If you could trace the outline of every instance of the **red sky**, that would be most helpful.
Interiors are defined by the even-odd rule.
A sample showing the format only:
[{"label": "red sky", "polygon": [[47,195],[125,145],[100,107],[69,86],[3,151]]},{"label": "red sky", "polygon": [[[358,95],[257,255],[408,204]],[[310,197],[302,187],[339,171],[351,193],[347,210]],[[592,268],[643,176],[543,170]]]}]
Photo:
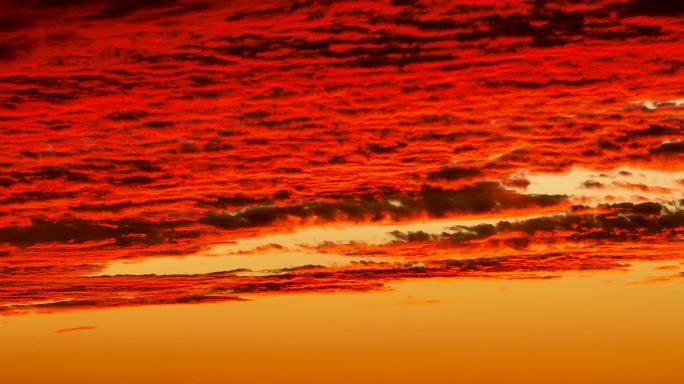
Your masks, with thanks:
[{"label": "red sky", "polygon": [[[561,270],[623,268],[629,260],[682,258],[680,239],[684,215],[679,209],[683,181],[670,172],[683,171],[684,45],[684,7],[671,1],[468,1],[440,2],[400,0],[389,2],[329,1],[264,2],[155,0],[125,1],[38,0],[0,3],[0,312],[43,310],[240,299],[240,293],[382,289],[392,279],[441,276],[548,277]],[[197,254],[221,242],[329,224],[409,223],[468,217],[488,218],[519,215],[542,217],[534,220],[457,229],[442,233],[397,233],[390,243],[345,242],[308,244],[318,252],[369,257],[367,262],[340,267],[308,266],[271,274],[244,276],[234,272],[176,275],[94,276],[116,261]],[[596,175],[575,185],[600,197],[582,198],[571,188],[552,193],[530,192],[536,175],[563,174],[581,168]],[[644,169],[672,182],[663,184],[637,181]],[[396,258],[397,262],[372,261],[379,256]]]}]

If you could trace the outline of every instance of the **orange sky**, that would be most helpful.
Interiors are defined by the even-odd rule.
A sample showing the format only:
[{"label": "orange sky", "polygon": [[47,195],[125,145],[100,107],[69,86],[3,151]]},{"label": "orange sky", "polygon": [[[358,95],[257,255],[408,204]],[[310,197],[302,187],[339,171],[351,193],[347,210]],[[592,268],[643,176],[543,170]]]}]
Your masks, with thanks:
[{"label": "orange sky", "polygon": [[[525,306],[544,287],[560,284],[578,300],[589,286],[564,276],[589,270],[597,276],[634,272],[645,262],[659,263],[647,278],[639,300],[658,301],[662,294],[681,295],[684,223],[684,137],[684,5],[665,0],[451,1],[409,0],[373,1],[54,0],[0,1],[0,321],[19,322],[26,337],[35,337],[51,326],[62,337],[97,334],[113,324],[102,321],[62,324],[50,319],[118,313],[133,324],[135,314],[187,311],[183,316],[212,317],[207,308],[238,312],[252,304],[277,319],[280,301],[316,311],[333,304],[336,297],[393,299],[395,283],[406,297],[424,284],[439,297],[441,282],[476,285],[474,295],[490,295],[484,285],[509,283],[527,287],[514,305],[495,297],[501,316],[516,305]],[[660,350],[639,333],[639,344],[669,356],[682,352],[664,341]],[[658,314],[681,320],[681,314],[663,303]],[[370,351],[381,342],[371,338],[381,325],[374,323],[367,332]],[[597,296],[594,308],[613,301],[613,296]],[[458,309],[439,305],[435,317]],[[580,352],[575,346],[557,356],[566,358]],[[502,348],[516,341],[497,334]],[[437,367],[423,360],[415,372]],[[548,372],[557,374],[562,367],[549,362]],[[116,332],[139,332],[136,324]],[[590,289],[603,290],[595,276]],[[448,326],[430,318],[437,330]],[[457,358],[463,355],[446,353],[439,358]],[[510,332],[532,331],[521,325]],[[68,347],[56,342],[50,351]]]}]

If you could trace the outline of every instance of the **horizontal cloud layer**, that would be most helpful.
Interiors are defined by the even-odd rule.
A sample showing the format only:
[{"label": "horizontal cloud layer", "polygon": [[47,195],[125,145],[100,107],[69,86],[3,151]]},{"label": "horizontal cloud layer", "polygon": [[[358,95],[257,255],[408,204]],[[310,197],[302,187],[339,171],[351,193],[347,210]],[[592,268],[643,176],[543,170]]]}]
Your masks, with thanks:
[{"label": "horizontal cloud layer", "polygon": [[[28,308],[41,310],[234,299],[240,292],[355,289],[375,289],[391,278],[489,273],[546,272],[579,267],[614,268],[617,262],[594,254],[576,260],[578,241],[617,243],[616,258],[628,258],[627,245],[667,244],[669,255],[678,255],[679,211],[669,201],[678,199],[684,183],[662,175],[684,169],[682,76],[684,65],[682,7],[671,1],[620,0],[528,2],[326,1],[270,1],[255,3],[188,0],[33,0],[0,4],[0,304],[8,311]],[[410,258],[426,255],[430,259],[398,265],[371,264],[335,271],[314,268],[290,271],[282,276],[243,279],[235,274],[168,278],[87,277],[111,261],[194,254],[214,244],[314,225],[404,222],[514,214],[539,215],[539,219],[460,228],[444,234],[401,232],[392,246],[328,245],[331,252],[378,252]],[[553,243],[552,236],[569,246],[561,255],[534,253],[529,244]],[[558,192],[534,192],[548,175],[565,175]],[[471,261],[453,260],[454,249],[475,251]],[[572,169],[590,169],[592,177],[571,181]],[[584,205],[561,216],[544,216],[574,205]],[[658,257],[646,250],[633,257]],[[596,203],[611,204],[588,214]],[[116,290],[131,293],[108,298]]]}]

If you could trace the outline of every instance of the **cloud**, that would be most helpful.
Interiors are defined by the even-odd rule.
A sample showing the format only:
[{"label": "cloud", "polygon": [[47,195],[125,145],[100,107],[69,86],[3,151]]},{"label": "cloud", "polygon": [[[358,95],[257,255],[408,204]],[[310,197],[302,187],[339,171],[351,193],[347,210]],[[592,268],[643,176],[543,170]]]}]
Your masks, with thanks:
[{"label": "cloud", "polygon": [[389,145],[385,145],[378,143],[371,143],[366,145],[366,149],[370,152],[376,154],[382,154],[393,153],[397,151],[398,149],[406,147],[408,144],[401,142],[394,144]]},{"label": "cloud", "polygon": [[143,126],[147,128],[160,129],[164,129],[171,128],[175,126],[175,123],[171,121],[159,120],[155,120],[153,121],[148,121],[144,123],[143,122]]},{"label": "cloud", "polygon": [[665,142],[654,148],[650,149],[650,154],[655,155],[669,156],[678,155],[681,153],[684,153],[684,141],[673,141],[671,142]]},{"label": "cloud", "polygon": [[141,11],[158,11],[163,15],[178,15],[199,10],[206,10],[210,4],[198,2],[183,2],[180,0],[150,0],[142,2],[135,0],[111,0],[105,7],[88,18],[95,20],[102,20],[123,18]]},{"label": "cloud", "polygon": [[243,207],[253,205],[260,205],[273,203],[269,198],[260,198],[247,196],[238,194],[238,195],[227,196],[217,195],[208,196],[198,201],[198,206],[206,206],[223,209],[231,207]]},{"label": "cloud", "polygon": [[107,119],[118,122],[121,121],[135,121],[143,119],[149,116],[149,113],[145,111],[124,111],[119,112],[115,112],[107,113],[106,117]]},{"label": "cloud", "polygon": [[61,166],[43,166],[34,171],[18,172],[10,174],[18,180],[29,183],[34,181],[43,180],[50,180],[63,179],[68,182],[78,183],[91,182],[92,180],[89,176],[83,173],[72,171],[69,167]]},{"label": "cloud", "polygon": [[18,15],[14,14],[16,15],[11,15],[0,17],[0,32],[11,32],[30,28],[34,25],[34,21],[24,15]]},{"label": "cloud", "polygon": [[[666,205],[596,207],[522,224],[461,228],[446,236],[422,232],[398,234],[397,243],[369,249],[357,244],[344,249],[411,260],[402,264],[361,263],[343,271],[295,269],[277,277],[243,280],[231,275],[89,279],[84,277],[111,260],[189,254],[226,239],[312,224],[404,221],[463,216],[545,212],[569,207],[565,196],[526,194],[533,186],[521,175],[564,172],[574,165],[605,172],[622,168],[680,168],[682,35],[677,5],[664,1],[490,2],[486,4],[414,1],[355,2],[301,1],[258,5],[235,1],[32,0],[0,3],[0,188],[0,242],[1,304],[93,300],[95,307],[218,300],[211,289],[269,292],[381,289],[391,279],[406,277],[511,275],[536,269],[538,277],[563,268],[617,268],[616,261],[637,257],[670,258],[678,252],[671,233],[678,234],[679,217]],[[606,197],[615,190],[642,195],[658,186],[646,183],[616,184],[598,177]],[[509,257],[489,266],[485,261],[448,265],[455,247],[474,258],[496,255]],[[610,244],[622,250],[593,255],[572,249],[574,242]],[[563,248],[564,255],[542,254],[534,246]],[[640,244],[664,243],[658,256]],[[676,198],[677,186],[658,194]],[[441,263],[415,262],[424,254]],[[63,310],[85,307],[76,302],[60,306]]]},{"label": "cloud", "polygon": [[50,221],[39,219],[34,219],[31,225],[23,227],[15,226],[0,228],[0,242],[3,242],[18,246],[28,246],[43,242],[60,242],[64,243],[71,242],[80,242],[101,240],[114,237],[115,232],[112,228],[77,219],[65,219],[57,221]]},{"label": "cloud", "polygon": [[[29,1],[23,2],[23,6],[27,8],[69,8],[87,5],[90,3],[98,4],[98,1],[78,0],[27,0]],[[101,0],[100,3],[104,3]]]},{"label": "cloud", "polygon": [[504,209],[520,209],[536,207],[546,207],[562,204],[567,196],[557,195],[529,195],[516,193],[503,187],[498,183],[492,182],[481,182],[472,186],[467,186],[457,190],[450,190],[439,187],[424,187],[421,193],[421,197],[426,210],[430,214],[434,216],[443,216],[451,212],[464,213],[481,213],[492,212]]},{"label": "cloud", "polygon": [[[677,210],[669,210],[659,203],[646,202],[637,204],[623,203],[603,206],[603,213],[580,214],[582,207],[575,207],[574,211],[579,214],[571,213],[551,216],[544,216],[512,222],[508,221],[500,221],[496,225],[484,224],[473,226],[458,226],[453,228],[454,232],[446,232],[439,235],[431,235],[421,232],[394,233],[396,240],[404,242],[420,242],[424,241],[443,242],[453,245],[488,239],[495,244],[512,246],[516,248],[525,248],[536,241],[562,244],[569,241],[637,241],[647,238],[657,237],[663,240],[676,238],[679,227],[684,226],[684,212]],[[552,238],[542,233],[555,233]],[[509,236],[516,233],[520,236]]]},{"label": "cloud", "polygon": [[0,41],[0,63],[4,62],[17,60],[23,58],[34,49],[34,42],[30,41],[18,41],[4,42]]},{"label": "cloud", "polygon": [[176,238],[197,237],[202,234],[197,231],[176,229],[193,223],[185,221],[167,222],[152,222],[139,219],[123,219],[99,222],[72,217],[68,217],[57,220],[52,220],[41,218],[31,218],[31,225],[0,227],[0,243],[5,243],[20,247],[28,247],[41,243],[52,243],[75,244],[108,240],[113,240],[116,245],[124,247],[139,244],[157,244],[165,242],[173,242]]},{"label": "cloud", "polygon": [[673,17],[679,15],[684,14],[684,4],[678,2],[674,2],[666,0],[634,0],[620,5],[621,6],[623,14],[627,16],[640,16],[638,15],[661,17]]},{"label": "cloud", "polygon": [[97,328],[98,327],[92,326],[81,326],[77,327],[65,328],[58,329],[54,332],[58,334],[63,334],[63,333],[80,331],[89,330],[93,330]]},{"label": "cloud", "polygon": [[646,128],[631,131],[626,135],[630,138],[651,137],[658,137],[679,134],[680,130],[673,127],[662,125],[657,124],[653,124]]},{"label": "cloud", "polygon": [[58,199],[66,199],[74,197],[78,195],[74,192],[61,192],[39,191],[26,191],[28,192],[17,193],[10,196],[4,199],[0,200],[0,205],[23,204],[38,201],[46,201]]},{"label": "cloud", "polygon": [[494,81],[486,79],[483,82],[486,86],[496,88],[507,87],[527,89],[534,89],[545,88],[554,86],[577,87],[583,87],[593,85],[602,82],[607,81],[607,79],[595,78],[582,78],[580,79],[552,79],[545,81],[532,81],[510,80],[494,80]]},{"label": "cloud", "polygon": [[525,195],[509,190],[494,182],[483,182],[455,190],[445,189],[438,187],[425,186],[417,196],[403,196],[379,200],[371,197],[363,200],[346,200],[338,202],[313,202],[300,205],[284,206],[262,206],[248,207],[239,211],[223,213],[209,211],[200,222],[225,229],[234,229],[267,226],[293,218],[325,222],[341,220],[360,221],[374,221],[385,219],[415,218],[424,212],[431,216],[437,217],[458,213],[480,213],[495,212],[507,209],[519,209],[554,206],[563,203],[567,197],[558,195]]},{"label": "cloud", "polygon": [[581,184],[583,188],[592,189],[600,189],[605,187],[606,186],[602,183],[594,180],[587,180]]},{"label": "cloud", "polygon": [[84,204],[70,207],[72,211],[83,212],[88,212],[86,211],[95,212],[117,212],[124,209],[134,206],[134,204],[130,200],[125,202],[116,203],[110,204]]},{"label": "cloud", "polygon": [[[436,235],[420,232],[394,232],[395,242],[371,247],[360,244],[334,244],[322,245],[329,251],[342,251],[344,247],[361,247],[360,251],[398,258],[396,262],[370,260],[332,268],[314,265],[307,265],[275,271],[270,275],[241,277],[227,271],[202,275],[183,275],[97,276],[67,275],[58,282],[35,273],[10,272],[15,280],[24,275],[27,280],[22,282],[22,290],[7,297],[0,293],[0,312],[11,314],[29,311],[55,311],[126,306],[213,302],[239,300],[239,294],[348,291],[362,291],[383,289],[386,283],[397,279],[434,277],[551,278],[550,273],[572,270],[607,269],[624,269],[626,261],[676,258],[677,254],[664,254],[661,247],[641,249],[635,253],[634,242],[644,238],[664,244],[677,238],[676,231],[684,225],[684,216],[681,211],[671,210],[660,204],[647,202],[638,204],[624,203],[593,208],[576,206],[569,214],[537,217],[516,222],[504,221],[498,223],[454,227],[451,231]],[[583,246],[588,240],[602,243],[600,252],[592,253],[594,248]],[[557,251],[549,247],[529,247],[538,243],[561,244]],[[459,258],[453,258],[453,247],[459,247]],[[409,261],[403,261],[399,255],[407,255]],[[411,245],[417,242],[421,244],[420,249]],[[624,246],[608,246],[608,242]]]},{"label": "cloud", "polygon": [[112,183],[125,186],[134,186],[150,184],[154,183],[156,181],[153,177],[138,175],[140,176],[129,176],[118,179],[112,180]]},{"label": "cloud", "polygon": [[[127,306],[160,305],[201,303],[212,302],[241,301],[246,300],[235,296],[221,295],[176,295],[178,296],[150,298],[112,298],[98,297],[93,300],[64,300],[45,303],[34,304],[32,303],[20,304],[0,305],[0,313],[13,314],[21,314],[32,312],[48,313],[73,310],[94,309]],[[60,333],[82,330],[96,329],[95,327],[76,327],[56,331]]]},{"label": "cloud", "polygon": [[428,180],[453,180],[468,179],[476,177],[481,175],[482,173],[479,169],[475,168],[467,168],[454,166],[450,166],[441,169],[437,171],[433,171],[428,174]]}]

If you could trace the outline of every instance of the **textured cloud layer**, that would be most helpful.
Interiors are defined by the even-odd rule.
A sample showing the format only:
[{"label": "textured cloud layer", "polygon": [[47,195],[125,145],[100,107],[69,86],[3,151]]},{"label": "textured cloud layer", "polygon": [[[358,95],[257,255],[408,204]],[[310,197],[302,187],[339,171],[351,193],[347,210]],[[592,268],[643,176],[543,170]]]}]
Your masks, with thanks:
[{"label": "textured cloud layer", "polygon": [[[575,167],[608,173],[622,167],[668,171],[683,170],[684,7],[669,1],[614,0],[592,1],[296,1],[236,2],[172,0],[34,1],[0,3],[0,305],[31,305],[42,309],[232,299],[238,294],[207,294],[228,280],[226,291],[374,289],[390,277],[458,275],[465,267],[453,261],[415,267],[376,265],[341,271],[293,270],[297,278],[270,277],[249,283],[227,275],[164,278],[84,277],[114,260],[192,254],[218,242],[311,225],[431,220],[444,217],[547,213],[583,202],[572,193],[531,193],[529,174],[561,174]],[[582,241],[630,242],[620,253],[646,243],[667,244],[678,255],[679,214],[675,207],[684,185],[652,186],[623,175],[618,179],[582,180],[584,189],[600,197],[620,188],[626,202],[656,204],[606,208],[611,214],[552,216],[530,222],[464,229],[439,237],[406,232],[385,253],[416,257],[425,249],[444,255],[463,248],[503,249],[521,249],[554,234],[561,261],[525,264],[527,258],[485,261],[486,271],[514,272],[578,267],[572,245]],[[581,257],[587,266],[611,267],[607,260],[596,255]],[[106,299],[113,289],[132,294]],[[170,285],[185,287],[169,293]],[[144,296],[138,287],[151,287]]]}]

